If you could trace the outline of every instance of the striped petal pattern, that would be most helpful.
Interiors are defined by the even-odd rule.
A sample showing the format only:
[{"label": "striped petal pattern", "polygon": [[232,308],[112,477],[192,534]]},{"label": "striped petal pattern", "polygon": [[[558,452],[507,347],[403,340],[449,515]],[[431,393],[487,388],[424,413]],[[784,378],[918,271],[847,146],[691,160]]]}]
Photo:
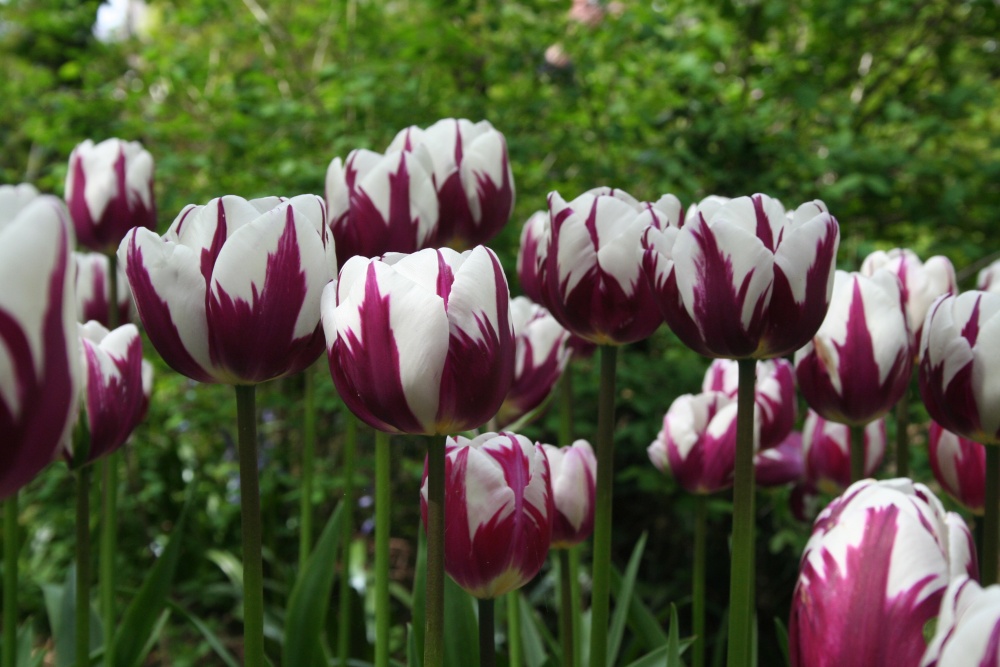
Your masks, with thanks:
[{"label": "striped petal pattern", "polygon": [[[810,409],[803,424],[803,453],[805,478],[808,485],[831,494],[838,494],[850,484],[850,428],[844,424],[826,420]],[[866,424],[864,434],[864,476],[873,476],[882,463],[886,448],[886,428],[884,419],[878,419]]]},{"label": "striped petal pattern", "polygon": [[[797,408],[793,365],[785,359],[759,360],[756,367],[755,402],[755,415],[760,431],[760,448],[765,449],[777,446],[790,434],[796,418]],[[721,391],[731,398],[736,399],[738,390],[738,361],[725,359],[717,359],[710,365],[703,382],[702,391]]]},{"label": "striped petal pattern", "polygon": [[920,667],[996,667],[1000,662],[1000,585],[993,585],[983,588],[974,580],[962,574],[949,584],[942,600],[935,632],[920,663]]},{"label": "striped petal pattern", "polygon": [[928,437],[930,465],[935,478],[945,491],[954,499],[975,514],[982,515],[985,507],[986,461],[986,453],[984,445],[960,436],[945,429],[932,419],[930,424]]},{"label": "striped petal pattern", "polygon": [[570,548],[586,540],[593,531],[596,487],[596,457],[590,444],[584,440],[577,440],[571,446],[559,447],[546,444],[542,445],[550,468],[555,510],[552,527],[552,548]]},{"label": "striped petal pattern", "polygon": [[[74,252],[76,271],[75,285],[76,289],[77,320],[82,323],[94,320],[108,327],[109,307],[111,287],[109,277],[109,261],[107,256],[101,253],[87,252]],[[117,272],[118,316],[120,322],[126,322],[131,319],[132,301],[125,273],[119,268]]]}]

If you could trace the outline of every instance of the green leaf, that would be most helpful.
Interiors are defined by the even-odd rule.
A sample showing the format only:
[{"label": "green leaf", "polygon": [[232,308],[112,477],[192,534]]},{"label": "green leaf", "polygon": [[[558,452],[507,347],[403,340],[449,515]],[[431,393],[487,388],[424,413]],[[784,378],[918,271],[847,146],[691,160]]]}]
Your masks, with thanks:
[{"label": "green leaf", "polygon": [[[72,667],[75,663],[75,615],[76,593],[76,569],[74,564],[67,571],[66,581],[63,586],[48,585],[43,587],[43,592],[52,625],[56,651],[56,667]],[[90,604],[90,636],[91,658],[95,651],[102,651],[103,635],[100,619],[94,608]]]},{"label": "green leaf", "polygon": [[17,667],[39,667],[44,661],[46,656],[44,650],[40,650],[31,655],[34,648],[34,634],[30,622],[22,626],[18,632],[17,641],[17,656],[16,663]]},{"label": "green leaf", "polygon": [[616,596],[614,610],[608,638],[608,664],[612,665],[616,664],[629,614],[631,600],[635,585],[638,569],[647,539],[647,533],[644,532],[636,544],[626,569],[622,584]]},{"label": "green leaf", "polygon": [[507,603],[515,600],[519,607],[518,617],[520,621],[522,652],[527,667],[541,667],[546,663],[547,655],[539,627],[541,620],[537,618],[532,607],[523,596],[520,591],[516,591],[508,596]]},{"label": "green leaf", "polygon": [[445,667],[466,667],[479,662],[478,624],[473,597],[456,584],[450,577],[445,576],[444,630],[445,634]]},{"label": "green leaf", "polygon": [[240,667],[239,663],[226,648],[224,644],[202,619],[189,611],[179,604],[170,601],[168,603],[171,609],[193,625],[202,635],[218,657],[225,663],[226,667]]},{"label": "green leaf", "polygon": [[784,664],[789,667],[790,664],[788,631],[782,620],[778,617],[774,618],[776,634],[779,646],[784,659]]},{"label": "green leaf", "polygon": [[293,587],[287,610],[283,651],[283,665],[324,665],[322,637],[336,572],[335,563],[341,535],[342,503],[337,508],[330,517],[312,553],[297,578]]},{"label": "green leaf", "polygon": [[412,623],[411,628],[412,632],[411,641],[413,649],[410,655],[409,667],[423,667],[423,659],[425,624],[426,584],[426,535],[422,526],[417,529],[418,537],[417,554],[415,564],[414,581],[411,612]]},{"label": "green leaf", "polygon": [[[641,645],[648,649],[663,646],[668,641],[668,637],[657,618],[639,596],[633,595],[629,604],[628,623]],[[618,569],[612,566],[610,572],[610,581],[612,594],[618,596],[622,583],[622,577]]]},{"label": "green leaf", "polygon": [[681,651],[679,643],[679,621],[676,606],[671,602],[670,625],[667,646],[667,667],[682,667],[683,663],[681,659]]}]

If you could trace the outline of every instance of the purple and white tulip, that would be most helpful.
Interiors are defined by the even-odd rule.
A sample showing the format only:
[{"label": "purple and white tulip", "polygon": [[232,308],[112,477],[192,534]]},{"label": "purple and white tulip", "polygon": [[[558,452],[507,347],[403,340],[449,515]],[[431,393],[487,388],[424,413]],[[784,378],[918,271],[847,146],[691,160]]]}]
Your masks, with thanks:
[{"label": "purple and white tulip", "polygon": [[983,444],[1000,444],[1000,385],[995,381],[1000,373],[1000,294],[972,291],[956,296],[942,297],[932,305],[924,325],[920,354],[920,389],[923,400],[932,418],[949,431]]},{"label": "purple and white tulip", "polygon": [[960,436],[943,428],[936,422],[932,420],[929,427],[929,456],[931,468],[935,478],[946,492],[959,503],[974,513],[982,516],[985,506],[986,462],[986,451],[984,445]]},{"label": "purple and white tulip", "polygon": [[515,192],[505,137],[486,120],[475,123],[465,119],[443,119],[424,129],[412,126],[399,132],[387,150],[409,151],[425,149],[430,154],[439,206],[439,216],[433,245],[463,249],[486,243],[499,233],[513,212]]},{"label": "purple and white tulip", "polygon": [[568,203],[556,191],[548,194],[551,234],[545,269],[548,294],[546,304],[560,323],[573,333],[594,343],[620,345],[648,338],[663,322],[647,282],[642,275],[640,237],[653,220],[649,205],[643,205],[622,190],[596,187]]},{"label": "purple and white tulip", "polygon": [[996,260],[988,266],[980,271],[977,276],[977,290],[1000,294],[1000,260]]},{"label": "purple and white tulip", "polygon": [[733,486],[736,446],[736,428],[737,400],[721,392],[706,392],[694,395],[690,394],[679,396],[671,405],[664,417],[662,429],[647,450],[650,460],[660,471],[671,475],[688,492],[698,494],[710,494]]},{"label": "purple and white tulip", "polygon": [[[82,323],[93,320],[99,322],[106,327],[109,325],[109,304],[111,289],[108,275],[109,271],[109,258],[102,253],[90,252],[75,252],[76,277],[75,281],[76,293],[77,320]],[[127,322],[130,318],[132,302],[127,279],[120,266],[117,271],[118,316],[120,322]]]},{"label": "purple and white tulip", "polygon": [[495,416],[510,387],[514,372],[515,347],[507,281],[496,255],[482,245],[461,254],[450,249],[427,249],[410,255],[392,254],[377,259],[351,258],[344,266],[337,281],[324,289],[322,310],[330,369],[336,387],[349,409],[367,424],[384,431],[423,434],[446,434],[477,428]]},{"label": "purple and white tulip", "polygon": [[79,378],[79,358],[74,312],[72,248],[74,239],[63,203],[53,196],[37,196],[14,211],[0,209],[0,370],[0,431],[3,441],[0,451],[0,498],[6,498],[28,482],[53,459],[58,447],[67,437],[76,416]]},{"label": "purple and white tulip", "polygon": [[323,333],[320,327],[320,305],[322,289],[336,274],[335,245],[325,224],[325,205],[320,197],[304,195],[284,201],[276,197],[251,200],[230,196],[214,199],[204,206],[187,205],[162,237],[142,227],[128,233],[117,254],[128,278],[139,315],[153,345],[173,369],[197,381],[238,385],[254,384],[299,372],[317,359],[323,350]]},{"label": "purple and white tulip", "polygon": [[338,262],[341,267],[353,256],[374,257],[390,252],[410,253],[429,246],[434,237],[439,213],[430,155],[423,149],[410,152],[390,151],[383,155],[360,148],[351,152],[345,162],[338,157],[332,161],[327,170],[325,192],[328,211],[328,223],[335,239]]},{"label": "purple and white tulip", "polygon": [[792,667],[841,667],[845,665],[913,666],[919,663],[925,649],[923,626],[937,614],[948,583],[961,574],[976,575],[977,569],[971,534],[962,519],[955,513],[946,512],[938,499],[924,485],[903,478],[883,481],[861,480],[825,508],[814,523],[813,532],[800,561],[800,573],[793,597],[789,630],[789,651]]},{"label": "purple and white tulip", "polygon": [[703,203],[681,228],[648,232],[643,238],[644,270],[668,325],[684,343],[704,356],[734,358],[770,358],[790,354],[807,342],[815,333],[826,314],[833,285],[834,262],[839,242],[839,226],[821,201],[805,203],[789,217],[779,202],[761,193],[724,202]]},{"label": "purple and white tulip", "polygon": [[537,303],[545,305],[547,301],[547,280],[545,272],[546,267],[550,230],[549,215],[547,211],[536,211],[525,223],[522,229],[516,267],[520,285],[524,294]]},{"label": "purple and white tulip", "polygon": [[[847,425],[825,419],[810,409],[807,414],[803,427],[803,454],[805,478],[810,486],[831,494],[837,494],[850,485],[851,472],[850,467],[850,429]],[[869,477],[875,474],[883,460],[886,448],[886,428],[884,418],[868,422],[864,430],[864,476]]]},{"label": "purple and white tulip", "polygon": [[[121,447],[144,416],[148,402],[143,375],[143,364],[141,340],[138,329],[132,324],[126,324],[110,332],[98,321],[78,325],[80,350],[84,381],[81,396],[82,408],[80,418],[86,418],[88,436],[85,443],[68,442],[65,456],[73,468],[89,464]],[[75,450],[77,444],[85,445],[85,450]]]},{"label": "purple and white tulip", "polygon": [[911,336],[911,342],[916,354],[916,348],[927,312],[936,298],[945,294],[954,294],[958,291],[955,270],[950,260],[943,256],[933,256],[923,263],[912,250],[897,248],[887,251],[876,251],[867,256],[862,263],[860,271],[863,275],[872,276],[880,269],[886,269],[897,275],[902,287],[902,296]]},{"label": "purple and white tulip", "polygon": [[[523,436],[505,432],[483,434],[471,440],[460,436],[447,440],[445,457],[445,504],[448,508],[445,521],[445,571],[466,591],[479,599],[492,599],[523,586],[537,574],[546,560],[551,541],[553,517],[555,512],[550,467],[542,446],[533,444]],[[421,507],[425,525],[427,518],[427,476],[426,465],[421,493]]]},{"label": "purple and white tulip", "polygon": [[[792,430],[797,415],[797,397],[795,391],[794,369],[791,363],[784,359],[758,360],[756,370],[755,403],[755,419],[759,422],[761,450],[776,446],[784,440]],[[738,361],[725,359],[717,359],[710,365],[703,382],[702,391],[720,391],[735,399],[738,392]]]},{"label": "purple and white tulip", "polygon": [[920,663],[920,667],[988,667],[1000,664],[1000,585],[993,585],[983,588],[974,580],[962,574],[951,581],[942,599],[934,635],[929,643]]},{"label": "purple and white tulip", "polygon": [[893,407],[910,385],[912,351],[900,284],[895,274],[882,269],[870,277],[857,273],[837,272],[829,313],[813,339],[795,354],[795,367],[798,384],[810,407],[826,419],[852,425],[862,425],[880,417]]},{"label": "purple and white tulip", "polygon": [[570,446],[558,447],[546,444],[541,445],[549,463],[554,500],[551,549],[568,549],[586,540],[593,533],[596,489],[595,485],[597,462],[592,448],[587,440],[577,440]]},{"label": "purple and white tulip", "polygon": [[754,462],[755,478],[758,485],[764,487],[775,487],[801,481],[804,476],[803,437],[801,433],[793,431],[789,433],[783,441],[776,446],[761,450],[756,454]]},{"label": "purple and white tulip", "polygon": [[89,139],[76,146],[71,153],[65,187],[65,197],[76,231],[77,241],[81,245],[99,252],[111,252],[117,247],[130,229],[140,226],[154,231],[156,224],[156,209],[153,186],[154,163],[151,155],[139,143],[113,138],[95,144]]}]

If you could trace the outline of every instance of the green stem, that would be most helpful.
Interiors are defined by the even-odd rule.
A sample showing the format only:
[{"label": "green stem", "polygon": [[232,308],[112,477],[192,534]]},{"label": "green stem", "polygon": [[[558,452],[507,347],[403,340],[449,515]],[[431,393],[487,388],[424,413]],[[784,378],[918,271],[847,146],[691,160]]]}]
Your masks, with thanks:
[{"label": "green stem", "polygon": [[84,466],[78,470],[77,486],[76,543],[76,560],[75,641],[76,667],[89,667],[90,641],[90,608],[89,604],[90,588],[90,502],[91,466]]},{"label": "green stem", "polygon": [[908,438],[909,408],[909,391],[907,390],[901,397],[896,406],[896,473],[898,477],[909,477],[910,474]]},{"label": "green stem", "polygon": [[864,425],[858,426],[850,426],[850,458],[851,480],[852,484],[864,478],[865,472],[865,461],[866,457],[865,446],[865,429]]},{"label": "green stem", "polygon": [[1000,583],[998,560],[1000,556],[1000,448],[996,445],[986,445],[986,490],[982,556],[981,561],[981,583],[985,586]]},{"label": "green stem", "polygon": [[112,330],[118,327],[120,323],[118,303],[118,286],[117,277],[118,273],[117,262],[117,256],[115,252],[111,252],[107,254],[109,267],[108,272],[109,296],[108,329]]},{"label": "green stem", "polygon": [[614,472],[614,442],[613,435],[614,423],[616,346],[602,345],[600,351],[601,356],[598,413],[596,495],[593,558],[593,581],[591,607],[591,630],[590,667],[606,667],[608,660],[608,633],[612,516],[612,499]]},{"label": "green stem", "polygon": [[692,624],[694,636],[692,667],[704,667],[705,661],[705,599],[707,511],[708,496],[698,493],[695,497],[696,508],[694,532]]},{"label": "green stem", "polygon": [[572,367],[572,359],[565,369],[560,383],[559,406],[559,446],[566,446],[572,444],[573,404]]},{"label": "green stem", "polygon": [[375,600],[376,620],[375,643],[375,667],[389,667],[389,633],[390,627],[389,566],[390,508],[390,445],[389,434],[381,431],[376,431],[375,438],[376,471],[375,490],[376,495],[375,502]]},{"label": "green stem", "polygon": [[424,652],[424,667],[442,667],[444,660],[444,643],[443,636],[444,612],[444,511],[445,439],[441,437],[434,437],[429,440],[428,451],[427,547],[426,598],[426,624]]},{"label": "green stem", "polygon": [[[116,451],[101,461],[102,488],[102,505],[101,528],[99,548],[99,591],[104,638],[104,664],[108,667],[113,667],[115,663],[115,631],[117,627],[115,604],[116,571],[115,566],[116,542],[118,524],[117,513],[118,474],[120,465],[120,454]],[[109,290],[108,317],[109,329],[116,329],[120,323],[118,303],[117,258],[116,253],[108,253],[108,280]]]},{"label": "green stem", "polygon": [[18,495],[16,491],[4,501],[4,539],[3,614],[3,642],[2,667],[16,667],[17,651],[17,615],[18,607],[17,592],[19,541],[18,528]]},{"label": "green stem", "polygon": [[507,610],[508,659],[508,667],[521,667],[522,663],[522,650],[520,616],[519,600],[517,591],[512,591],[506,596]]},{"label": "green stem", "polygon": [[571,582],[571,606],[574,611],[572,615],[573,637],[574,652],[572,667],[582,667],[581,645],[582,627],[582,616],[580,612],[582,608],[580,577],[581,545],[578,545],[569,550],[569,567]]},{"label": "green stem", "polygon": [[478,607],[479,613],[478,618],[480,667],[495,667],[496,663],[495,636],[495,622],[494,617],[495,599],[478,599]]},{"label": "green stem", "polygon": [[754,589],[754,572],[753,561],[754,539],[754,432],[755,390],[756,359],[739,359],[737,438],[733,498],[733,513],[728,660],[729,667],[750,667],[752,659],[752,628]]},{"label": "green stem", "polygon": [[560,601],[559,616],[561,640],[563,654],[561,663],[565,667],[571,667],[574,663],[575,643],[573,631],[573,617],[578,611],[573,605],[572,596],[572,586],[571,571],[569,561],[569,549],[557,549],[558,559],[558,567],[560,578]]},{"label": "green stem", "polygon": [[248,667],[263,667],[265,663],[263,628],[263,586],[261,510],[258,474],[255,385],[236,385],[240,480],[243,562],[244,576],[244,664]]},{"label": "green stem", "polygon": [[343,562],[341,576],[341,595],[339,603],[338,648],[339,665],[346,665],[350,650],[351,609],[352,591],[350,581],[350,547],[354,532],[354,485],[354,466],[357,438],[357,420],[350,411],[346,411],[346,429],[342,465],[344,478],[343,495],[343,522],[342,526]]},{"label": "green stem", "polygon": [[312,550],[313,540],[313,508],[312,503],[315,461],[316,431],[315,379],[314,368],[310,367],[304,370],[304,420],[300,506],[299,572],[302,572]]}]

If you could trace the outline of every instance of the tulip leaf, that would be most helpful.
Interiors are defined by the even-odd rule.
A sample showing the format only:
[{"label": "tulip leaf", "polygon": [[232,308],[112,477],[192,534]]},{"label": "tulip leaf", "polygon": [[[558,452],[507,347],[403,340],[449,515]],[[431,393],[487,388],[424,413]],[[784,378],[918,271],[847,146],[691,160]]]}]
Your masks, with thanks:
[{"label": "tulip leaf", "polygon": [[616,664],[629,614],[631,600],[634,590],[638,569],[647,539],[647,535],[645,531],[635,545],[615,600],[615,606],[608,637],[608,664],[612,665]]},{"label": "tulip leaf", "polygon": [[17,654],[16,663],[17,667],[38,667],[43,664],[46,657],[44,650],[40,650],[31,655],[34,648],[34,634],[30,622],[20,628],[17,638]]},{"label": "tulip leaf", "polygon": [[227,667],[239,667],[239,663],[226,648],[224,644],[205,622],[199,617],[173,601],[168,601],[169,606],[173,611],[193,625],[200,633],[215,653]]},{"label": "tulip leaf", "polygon": [[342,531],[341,526],[343,504],[341,503],[330,517],[312,553],[295,581],[289,601],[285,624],[285,634],[283,646],[283,665],[325,665],[324,651],[321,637],[326,624],[326,617],[336,572],[336,557]]},{"label": "tulip leaf", "polygon": [[774,618],[776,635],[781,652],[786,666],[790,665],[789,646],[789,640],[787,628],[779,616]]},{"label": "tulip leaf", "polygon": [[[657,618],[639,596],[633,595],[630,602],[628,618],[629,626],[635,634],[641,646],[649,649],[662,646],[668,642],[668,637]],[[610,581],[612,594],[618,596],[622,583],[622,574],[612,565],[610,572]]]},{"label": "tulip leaf", "polygon": [[444,632],[445,656],[444,667],[467,667],[471,664],[479,664],[478,624],[473,597],[456,584],[449,576],[445,576]]},{"label": "tulip leaf", "polygon": [[679,626],[677,610],[675,605],[671,602],[670,624],[666,642],[657,648],[631,663],[626,667],[685,667],[681,656],[693,641],[693,637],[682,641],[679,637]]},{"label": "tulip leaf", "polygon": [[[75,664],[75,615],[76,593],[76,568],[72,565],[67,571],[66,581],[63,586],[53,585],[43,586],[43,592],[52,628],[56,652],[56,667],[70,667]],[[95,651],[102,653],[103,634],[99,616],[94,608],[90,605],[90,635],[91,659]]]},{"label": "tulip leaf", "polygon": [[519,610],[518,617],[520,621],[522,653],[526,667],[541,667],[545,664],[547,657],[545,648],[539,628],[541,621],[536,616],[532,607],[519,590],[508,596],[507,603],[516,602]]},{"label": "tulip leaf", "polygon": [[425,624],[426,574],[426,536],[423,528],[419,527],[417,531],[418,535],[417,552],[415,566],[411,613],[412,622],[411,627],[411,642],[413,646],[413,650],[410,655],[409,667],[423,667],[423,659]]}]

